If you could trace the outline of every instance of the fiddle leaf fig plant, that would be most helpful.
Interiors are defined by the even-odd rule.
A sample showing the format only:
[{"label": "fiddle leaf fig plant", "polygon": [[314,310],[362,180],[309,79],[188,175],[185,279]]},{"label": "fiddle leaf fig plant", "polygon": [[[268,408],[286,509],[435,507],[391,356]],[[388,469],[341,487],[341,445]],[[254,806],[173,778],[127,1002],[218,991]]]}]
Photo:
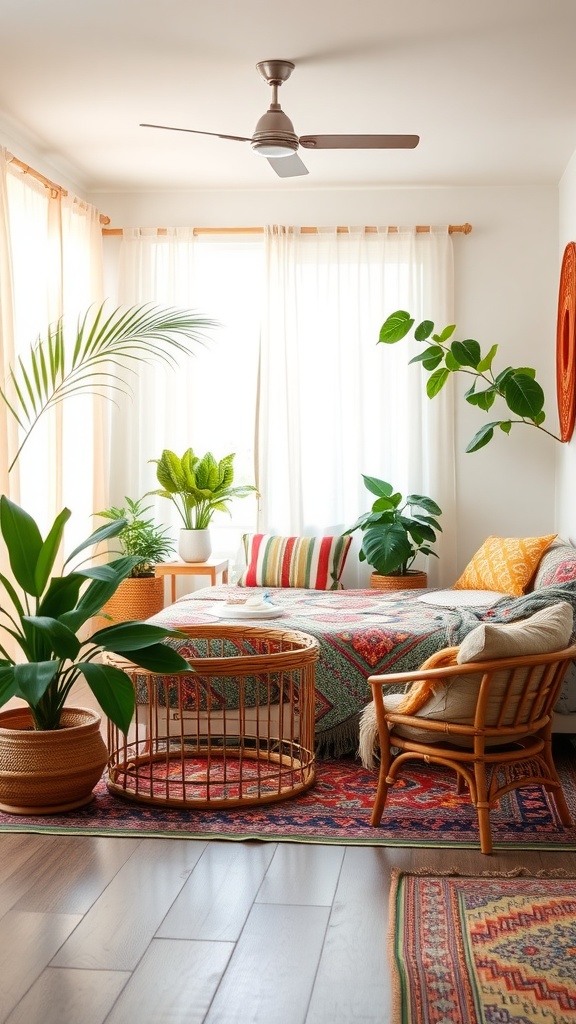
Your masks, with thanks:
[{"label": "fiddle leaf fig plant", "polygon": [[344,532],[346,536],[359,528],[362,532],[362,541],[359,555],[360,561],[365,561],[379,574],[385,576],[396,575],[405,577],[418,554],[438,557],[430,545],[435,542],[437,532],[443,532],[437,518],[441,513],[440,507],[431,498],[413,494],[404,498],[388,482],[363,474],[363,480],[368,490],[376,496],[370,512],[362,514],[353,526]]},{"label": "fiddle leaf fig plant", "polygon": [[515,424],[523,424],[535,427],[559,442],[559,437],[543,426],[545,419],[543,389],[536,380],[535,370],[530,367],[506,367],[498,373],[492,367],[499,347],[495,344],[483,355],[478,341],[468,339],[463,341],[451,340],[456,328],[451,324],[436,334],[433,321],[424,320],[414,328],[415,320],[407,311],[399,310],[389,316],[381,327],[378,343],[393,344],[403,339],[413,330],[414,339],[427,347],[411,359],[410,363],[420,362],[430,374],[426,386],[428,397],[433,398],[440,392],[452,374],[463,373],[472,377],[471,385],[464,395],[467,402],[488,413],[497,399],[503,399],[508,411],[502,418],[490,420],[479,429],[465,449],[469,453],[479,450],[491,441],[497,429],[508,435]]},{"label": "fiddle leaf fig plant", "polygon": [[160,459],[151,461],[157,465],[157,477],[162,489],[150,493],[169,499],[173,502],[182,520],[184,529],[191,530],[208,529],[215,511],[229,512],[229,503],[234,498],[244,497],[257,491],[253,485],[232,486],[234,475],[233,462],[236,454],[230,454],[217,461],[210,451],[200,458],[190,447],[181,458],[169,450],[164,450]]}]

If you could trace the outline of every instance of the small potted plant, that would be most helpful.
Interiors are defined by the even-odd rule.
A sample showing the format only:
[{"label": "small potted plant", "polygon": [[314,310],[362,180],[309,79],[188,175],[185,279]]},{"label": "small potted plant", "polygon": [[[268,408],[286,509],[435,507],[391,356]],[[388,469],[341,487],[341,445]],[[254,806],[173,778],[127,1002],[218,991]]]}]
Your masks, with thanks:
[{"label": "small potted plant", "polygon": [[229,512],[230,500],[256,492],[256,488],[251,485],[233,487],[234,474],[233,461],[236,454],[230,454],[217,461],[210,451],[200,458],[190,447],[181,458],[169,450],[164,450],[160,459],[151,461],[156,463],[157,478],[162,489],[150,493],[172,500],[184,524],[180,532],[178,551],[182,560],[186,562],[205,562],[211,555],[211,542],[209,528],[214,513],[218,511]]},{"label": "small potted plant", "polygon": [[362,514],[354,525],[344,533],[349,534],[358,529],[362,530],[362,542],[359,557],[374,569],[370,581],[370,586],[382,589],[417,589],[427,587],[427,573],[411,568],[418,555],[438,557],[430,546],[436,539],[436,531],[443,532],[437,518],[441,513],[440,507],[430,498],[419,495],[408,495],[405,500],[388,482],[363,474],[363,480],[368,490],[376,496],[370,512]]},{"label": "small potted plant", "polygon": [[165,561],[175,548],[166,528],[157,526],[146,514],[150,511],[150,506],[143,507],[143,497],[135,501],[125,496],[125,507],[111,507],[95,514],[113,522],[125,521],[116,538],[123,555],[135,557],[139,559],[132,569],[129,576],[121,582],[114,595],[105,605],[103,611],[114,622],[147,619],[161,611],[164,604],[164,580],[155,576],[154,567],[159,562]]}]

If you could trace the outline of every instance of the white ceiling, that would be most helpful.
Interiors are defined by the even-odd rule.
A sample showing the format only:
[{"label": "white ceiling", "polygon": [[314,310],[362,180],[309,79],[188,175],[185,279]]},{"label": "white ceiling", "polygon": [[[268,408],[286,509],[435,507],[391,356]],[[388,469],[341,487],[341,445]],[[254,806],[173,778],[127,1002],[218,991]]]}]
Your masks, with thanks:
[{"label": "white ceiling", "polygon": [[[576,0],[282,0],[59,0],[0,0],[0,127],[8,137],[26,141],[49,164],[90,192],[180,190],[203,188],[306,189],[347,187],[557,184],[576,144]],[[270,89],[254,68],[258,61],[274,58],[292,59],[297,67],[280,91],[280,101],[299,134],[410,133],[421,135],[420,145],[413,151],[300,152],[310,175],[283,180],[245,143],[138,127],[144,121],[249,137],[270,99]]]}]

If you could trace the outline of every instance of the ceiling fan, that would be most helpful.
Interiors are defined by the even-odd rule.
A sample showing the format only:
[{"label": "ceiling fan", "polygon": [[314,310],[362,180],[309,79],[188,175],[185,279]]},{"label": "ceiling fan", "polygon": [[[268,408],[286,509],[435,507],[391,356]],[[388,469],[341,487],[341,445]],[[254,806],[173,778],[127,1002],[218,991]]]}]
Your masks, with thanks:
[{"label": "ceiling fan", "polygon": [[183,131],[235,141],[249,142],[253,150],[266,158],[276,173],[281,177],[305,175],[308,171],[297,152],[300,146],[306,149],[412,149],[418,145],[419,135],[310,135],[299,137],[295,134],[293,124],[281,108],[278,99],[278,89],[290,76],[295,67],[292,61],[278,59],[263,61],[257,64],[256,68],[272,89],[272,101],[266,113],[259,119],[252,137],[246,137],[161,125],[142,123],[140,127],[157,128],[173,131]]}]

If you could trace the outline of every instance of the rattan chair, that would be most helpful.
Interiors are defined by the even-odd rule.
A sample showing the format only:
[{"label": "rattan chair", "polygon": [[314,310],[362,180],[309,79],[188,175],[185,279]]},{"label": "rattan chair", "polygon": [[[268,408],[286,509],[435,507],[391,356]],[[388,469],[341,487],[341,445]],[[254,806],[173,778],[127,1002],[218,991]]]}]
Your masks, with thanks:
[{"label": "rattan chair", "polygon": [[[407,761],[417,759],[451,768],[457,773],[457,792],[462,793],[466,784],[478,816],[481,852],[485,854],[493,853],[489,813],[504,794],[520,786],[541,785],[553,795],[561,824],[570,826],[572,821],[553,761],[551,741],[552,713],[563,678],[570,661],[576,657],[576,645],[559,652],[456,665],[457,647],[446,653],[446,667],[370,677],[380,750],[380,769],[376,796],[371,817],[373,827],[380,824],[389,789]],[[419,683],[426,680],[433,681],[435,687],[473,687],[477,694],[474,712],[468,724],[414,714],[408,715],[385,707],[384,688],[398,683]]]}]

